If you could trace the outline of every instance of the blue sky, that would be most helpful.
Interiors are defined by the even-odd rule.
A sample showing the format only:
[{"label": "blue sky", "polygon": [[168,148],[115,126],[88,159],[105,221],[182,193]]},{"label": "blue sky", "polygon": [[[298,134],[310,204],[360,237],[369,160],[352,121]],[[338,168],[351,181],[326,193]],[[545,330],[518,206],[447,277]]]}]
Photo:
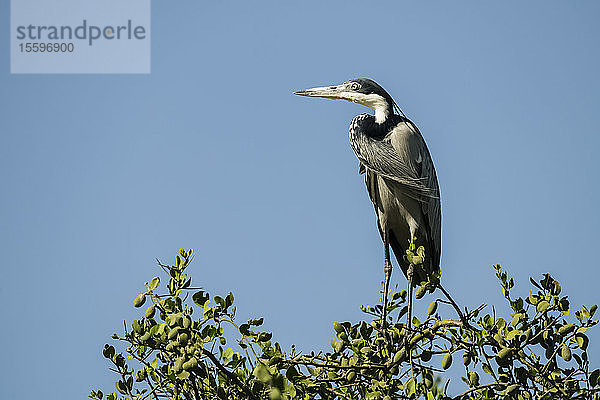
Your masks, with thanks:
[{"label": "blue sky", "polygon": [[[286,348],[293,342],[301,349],[326,348],[333,333],[331,321],[360,319],[359,305],[376,302],[382,273],[382,250],[373,211],[347,137],[348,122],[357,114],[369,111],[359,105],[293,96],[293,90],[341,82],[354,77],[371,77],[385,87],[424,134],[437,168],[442,196],[443,230],[442,268],[445,285],[464,306],[502,302],[491,265],[499,262],[519,280],[518,289],[527,294],[527,277],[552,272],[575,305],[598,303],[599,277],[596,251],[600,235],[598,161],[600,110],[599,4],[595,2],[377,2],[343,1],[295,3],[281,2],[154,2],[152,12],[152,73],[148,75],[9,75],[9,38],[0,41],[0,185],[0,249],[4,263],[0,299],[5,323],[0,335],[4,347],[0,378],[0,399],[84,398],[92,387],[113,388],[113,378],[99,352],[112,333],[137,314],[131,300],[157,272],[155,257],[169,263],[181,246],[197,252],[191,271],[195,283],[216,294],[234,291],[241,316],[260,315]],[[598,355],[599,332],[592,334],[591,356]],[[8,27],[9,2],[1,2],[0,12]],[[394,270],[394,283],[406,285],[398,269]]]}]

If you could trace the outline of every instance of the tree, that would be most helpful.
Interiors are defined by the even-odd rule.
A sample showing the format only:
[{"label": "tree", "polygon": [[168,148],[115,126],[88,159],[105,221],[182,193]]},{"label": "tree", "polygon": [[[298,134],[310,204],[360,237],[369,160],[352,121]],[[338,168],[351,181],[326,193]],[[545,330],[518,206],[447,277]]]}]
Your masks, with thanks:
[{"label": "tree", "polygon": [[[567,296],[561,296],[561,285],[547,273],[538,282],[530,278],[532,289],[527,296],[518,297],[513,294],[514,280],[498,265],[494,267],[502,292],[512,311],[509,316],[501,317],[492,312],[483,315],[484,305],[464,312],[450,299],[434,299],[421,319],[413,316],[411,329],[401,321],[407,312],[405,290],[390,292],[387,323],[381,324],[382,305],[361,307],[368,320],[356,322],[333,322],[336,337],[331,340],[332,351],[301,354],[293,348],[285,353],[269,332],[260,331],[263,318],[251,319],[241,324],[237,321],[233,294],[214,296],[191,285],[191,278],[186,271],[192,260],[192,251],[181,250],[173,265],[158,264],[168,278],[165,293],[159,293],[160,277],[154,277],[134,300],[135,308],[149,304],[140,318],[125,326],[124,333],[112,335],[122,351],[107,343],[102,351],[119,378],[115,383],[117,391],[106,395],[100,390],[91,391],[90,398],[112,400],[121,399],[285,399],[448,399],[446,374],[451,365],[462,362],[464,389],[455,399],[598,399],[600,369],[590,371],[587,330],[599,322],[593,318],[598,306],[585,307],[573,312]],[[418,267],[424,250],[411,245],[405,256]],[[421,298],[434,289],[436,279],[431,279],[415,290],[415,297]],[[456,313],[454,318],[442,319],[442,308]],[[454,306],[437,308],[440,303]],[[227,341],[233,336],[236,343]]]}]

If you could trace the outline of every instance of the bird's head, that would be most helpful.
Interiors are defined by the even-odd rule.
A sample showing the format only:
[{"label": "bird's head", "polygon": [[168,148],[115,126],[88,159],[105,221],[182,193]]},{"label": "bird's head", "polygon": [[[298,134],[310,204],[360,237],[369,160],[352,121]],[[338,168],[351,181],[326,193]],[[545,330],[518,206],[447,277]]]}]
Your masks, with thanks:
[{"label": "bird's head", "polygon": [[390,95],[378,84],[372,80],[365,78],[359,78],[350,80],[339,85],[319,87],[297,91],[294,94],[311,97],[320,97],[332,99],[341,99],[361,104],[375,110],[375,119],[377,123],[384,123],[393,112],[395,103]]}]

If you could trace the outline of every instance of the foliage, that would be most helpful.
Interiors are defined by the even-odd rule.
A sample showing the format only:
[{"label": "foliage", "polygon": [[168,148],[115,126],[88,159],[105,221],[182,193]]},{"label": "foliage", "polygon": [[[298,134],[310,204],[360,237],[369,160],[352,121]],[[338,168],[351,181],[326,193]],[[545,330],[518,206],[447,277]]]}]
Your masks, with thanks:
[{"label": "foliage", "polygon": [[[192,251],[181,250],[173,265],[158,264],[168,276],[165,293],[159,294],[160,278],[156,277],[146,284],[146,290],[134,298],[135,308],[149,303],[144,312],[125,329],[122,335],[114,334],[112,338],[123,344],[124,350],[118,352],[113,345],[106,344],[102,353],[112,364],[111,369],[119,376],[115,384],[117,391],[106,395],[100,390],[91,391],[90,398],[111,400],[122,399],[309,399],[447,399],[448,369],[461,368],[465,387],[456,399],[528,399],[581,398],[598,399],[600,369],[590,371],[587,330],[598,323],[593,318],[598,306],[573,311],[566,296],[561,296],[561,285],[547,273],[540,281],[530,279],[533,289],[525,298],[513,296],[514,280],[498,266],[494,267],[504,296],[512,311],[509,318],[497,316],[494,309],[483,316],[484,306],[462,312],[450,297],[434,299],[421,319],[414,316],[410,330],[402,320],[406,313],[406,290],[389,293],[388,320],[381,324],[382,305],[361,307],[370,322],[334,322],[335,338],[331,340],[332,351],[301,354],[293,348],[285,353],[269,332],[261,331],[262,318],[237,323],[233,294],[211,297],[207,292],[191,286],[191,277],[185,272],[192,259]],[[430,280],[415,291],[422,297],[430,288]],[[456,318],[442,319],[442,312],[456,314]],[[415,262],[420,260],[410,251],[406,256]]]}]

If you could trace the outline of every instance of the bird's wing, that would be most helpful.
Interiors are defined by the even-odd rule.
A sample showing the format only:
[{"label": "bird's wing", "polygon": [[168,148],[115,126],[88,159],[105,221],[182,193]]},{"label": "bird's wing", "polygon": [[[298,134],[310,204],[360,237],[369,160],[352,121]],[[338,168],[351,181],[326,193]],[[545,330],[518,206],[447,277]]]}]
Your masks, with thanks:
[{"label": "bird's wing", "polygon": [[434,247],[434,254],[431,255],[437,267],[439,264],[439,260],[441,248],[441,208],[438,182],[434,164],[426,144],[421,134],[418,129],[412,122],[407,120],[400,128],[400,132],[396,138],[391,138],[390,142],[396,151],[401,154],[401,158],[406,159],[411,169],[421,180],[422,184],[428,188],[435,195],[424,197],[421,203],[421,209],[425,218],[425,222],[429,225],[428,230],[431,234],[431,240]]},{"label": "bird's wing", "polygon": [[370,170],[381,176],[391,180],[399,184],[406,189],[406,194],[422,201],[427,198],[434,198],[439,196],[435,188],[428,185],[428,177],[422,175],[417,167],[410,162],[410,158],[405,159],[389,141],[374,139],[365,135],[362,135],[351,142],[354,151],[361,164]]},{"label": "bird's wing", "polygon": [[397,185],[399,190],[404,194],[419,201],[424,221],[427,225],[426,230],[430,236],[429,241],[433,248],[429,250],[435,267],[439,267],[439,262],[441,247],[441,211],[439,189],[435,168],[431,157],[425,142],[417,127],[411,122],[407,120],[402,122],[387,136],[381,140],[362,135],[352,142],[353,149],[360,161],[367,169]]},{"label": "bird's wing", "polygon": [[434,165],[426,147],[427,157],[424,157],[422,168],[422,174],[427,177],[426,185],[434,189],[436,193],[436,197],[430,197],[425,201],[421,203],[422,210],[429,227],[434,248],[434,252],[431,256],[434,262],[434,269],[439,266],[441,250],[441,207],[438,183]]},{"label": "bird's wing", "polygon": [[358,173],[360,174],[364,174],[366,171],[366,167],[361,163],[359,163],[359,169]]}]

